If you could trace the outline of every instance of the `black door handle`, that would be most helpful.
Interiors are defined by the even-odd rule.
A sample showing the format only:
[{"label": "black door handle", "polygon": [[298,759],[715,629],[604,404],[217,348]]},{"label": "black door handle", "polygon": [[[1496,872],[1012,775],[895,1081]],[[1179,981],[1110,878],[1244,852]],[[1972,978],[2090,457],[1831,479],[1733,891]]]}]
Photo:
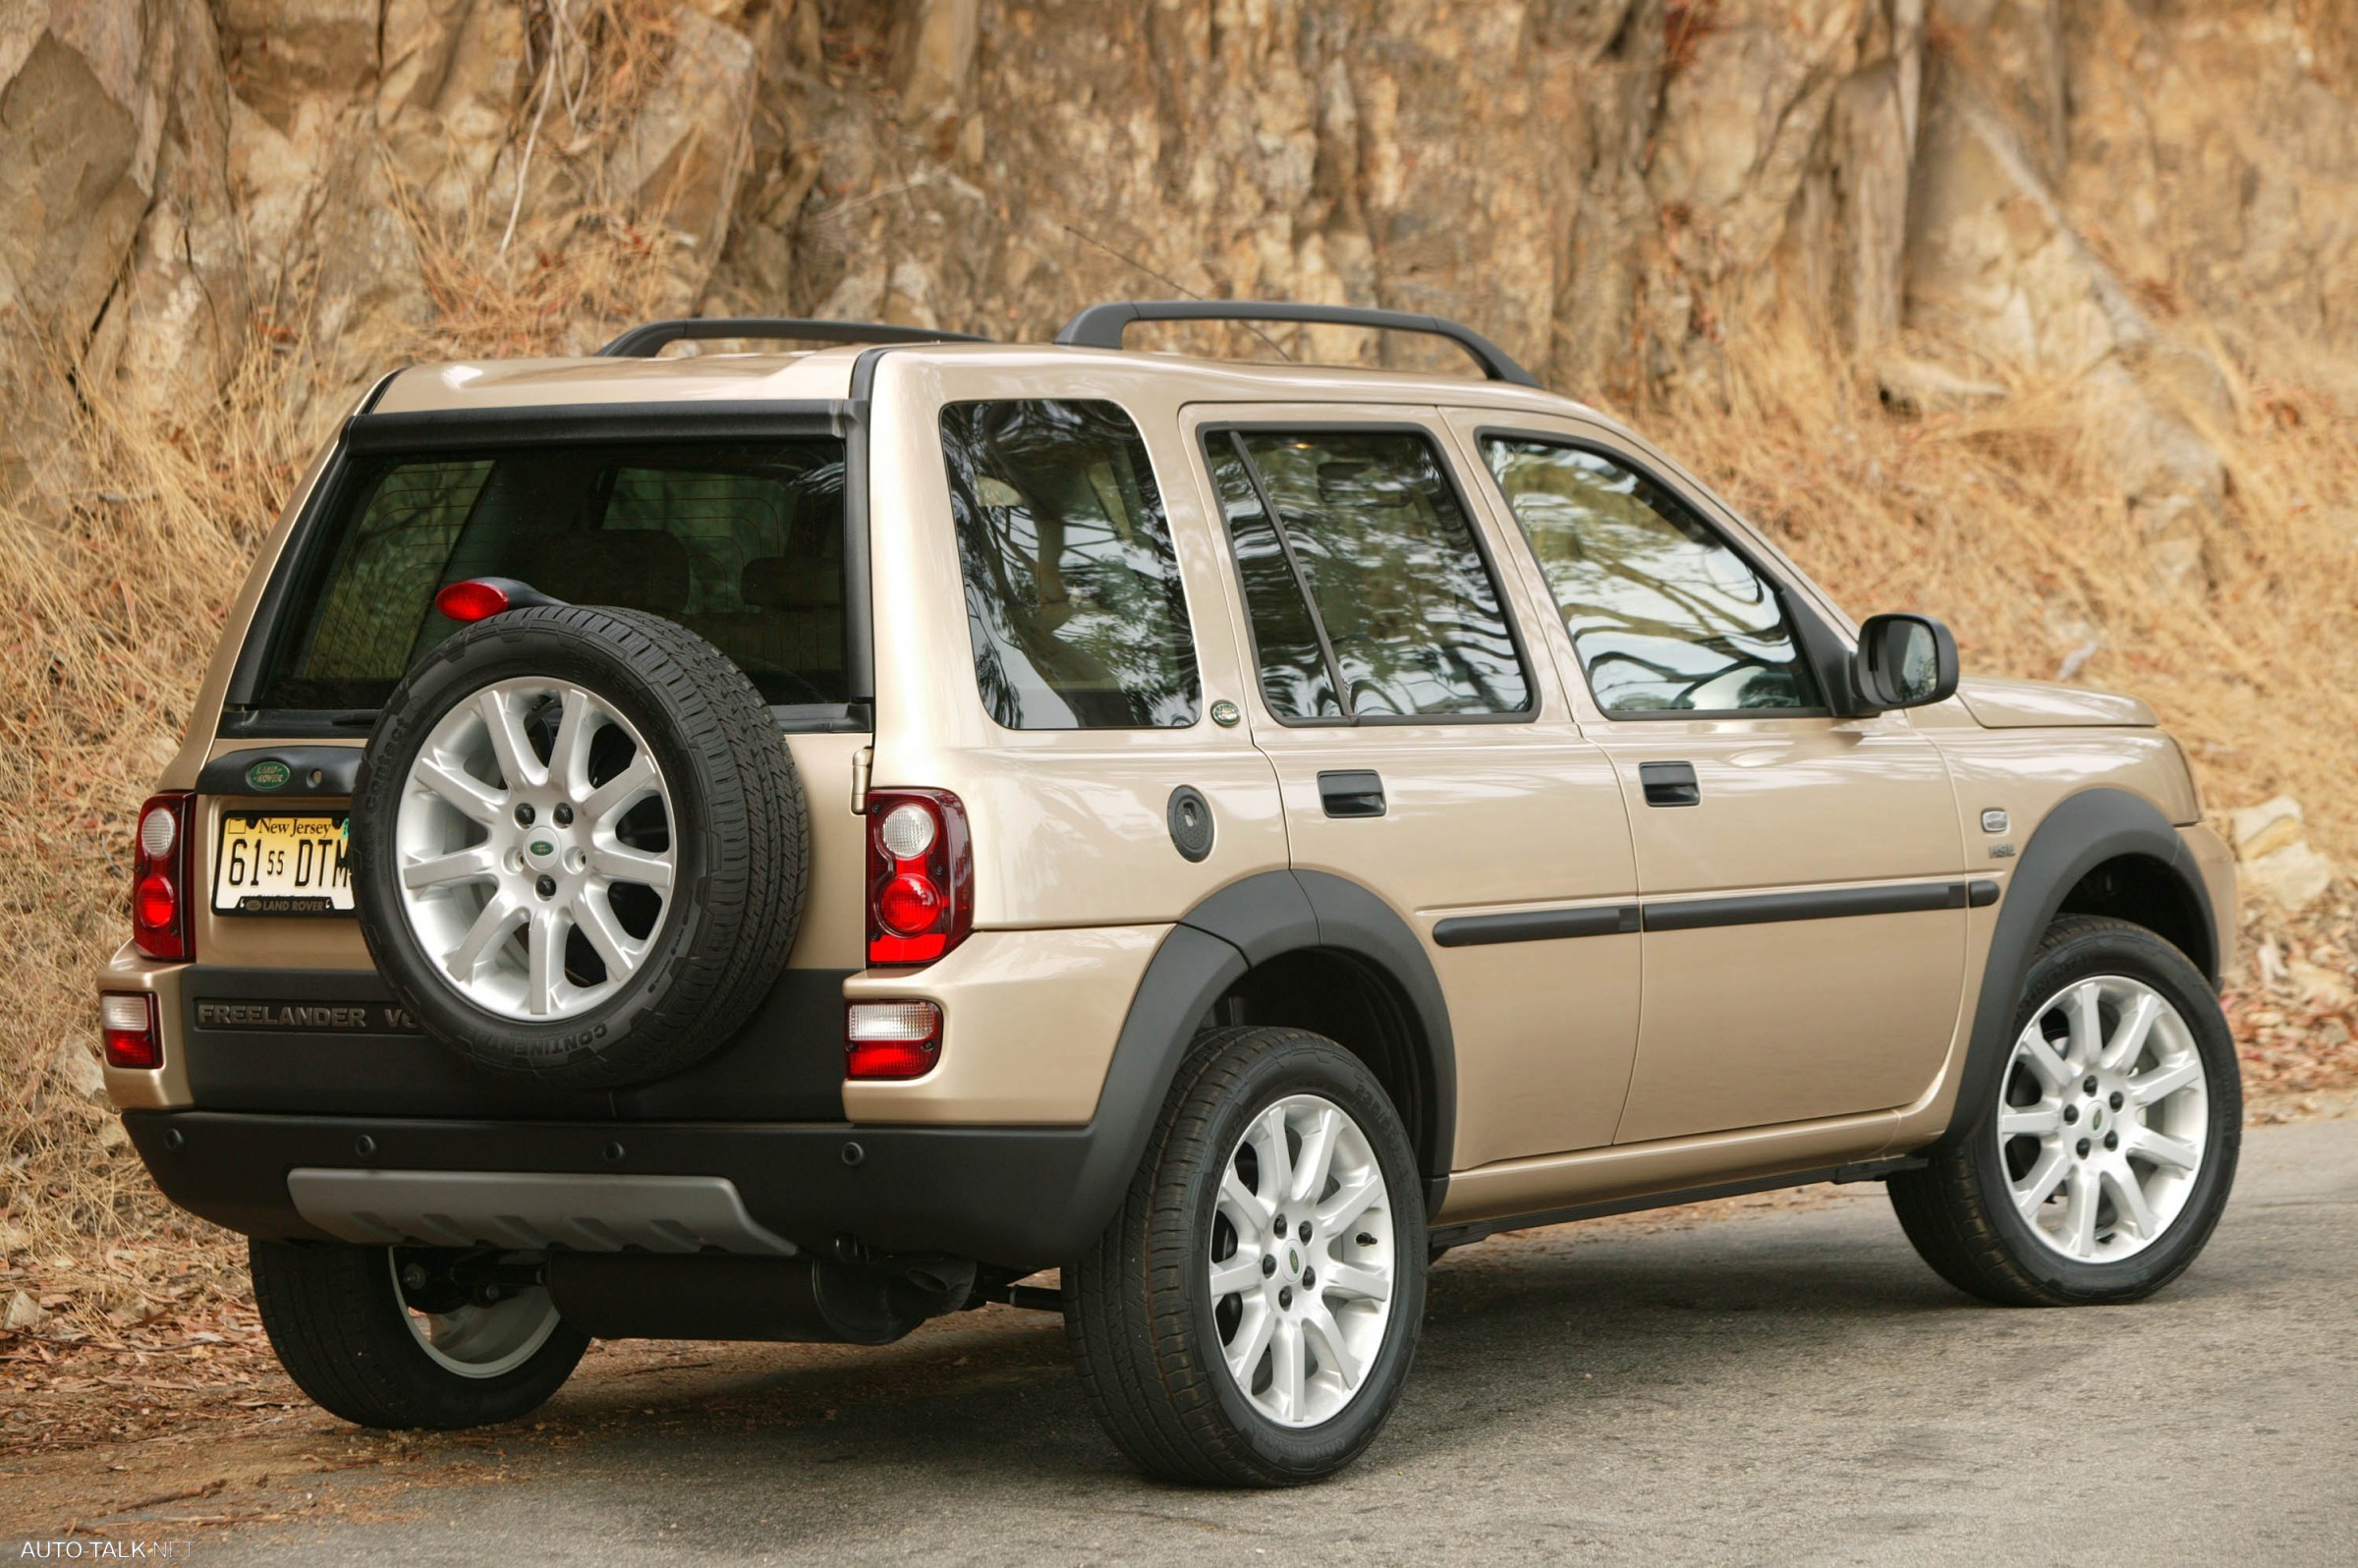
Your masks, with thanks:
[{"label": "black door handle", "polygon": [[1692,807],[1700,805],[1701,791],[1693,764],[1681,761],[1642,762],[1640,772],[1647,804],[1652,807]]},{"label": "black door handle", "polygon": [[1379,817],[1385,815],[1386,806],[1381,777],[1373,770],[1322,771],[1317,776],[1325,814],[1330,817]]}]

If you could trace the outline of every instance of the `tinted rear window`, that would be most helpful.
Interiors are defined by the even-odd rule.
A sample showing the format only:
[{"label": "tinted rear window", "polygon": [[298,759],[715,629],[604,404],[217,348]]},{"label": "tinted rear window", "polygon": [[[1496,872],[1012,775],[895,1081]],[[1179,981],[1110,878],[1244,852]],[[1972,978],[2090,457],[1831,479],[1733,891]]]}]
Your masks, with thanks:
[{"label": "tinted rear window", "polygon": [[434,596],[447,584],[489,575],[519,579],[562,600],[646,610],[679,622],[709,640],[741,666],[772,704],[848,701],[843,634],[843,445],[837,439],[813,437],[738,442],[546,445],[519,450],[352,459],[332,499],[259,697],[267,707],[359,709],[379,706],[411,664],[458,627],[431,607]]},{"label": "tinted rear window", "polygon": [[999,724],[1016,729],[1178,727],[1197,721],[1198,672],[1177,562],[1151,466],[1137,428],[1118,406],[1106,402],[1038,400],[949,404],[941,414],[942,438],[978,684],[985,704]]}]

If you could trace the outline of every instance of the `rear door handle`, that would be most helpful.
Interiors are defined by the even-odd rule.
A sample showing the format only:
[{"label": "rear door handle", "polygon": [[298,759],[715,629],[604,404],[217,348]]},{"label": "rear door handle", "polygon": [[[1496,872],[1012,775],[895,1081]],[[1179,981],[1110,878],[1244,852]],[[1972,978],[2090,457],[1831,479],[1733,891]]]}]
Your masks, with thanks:
[{"label": "rear door handle", "polygon": [[1680,761],[1642,762],[1640,770],[1646,801],[1650,807],[1692,807],[1700,805],[1701,793],[1695,769],[1691,763]]},{"label": "rear door handle", "polygon": [[1325,814],[1330,817],[1382,817],[1387,811],[1381,776],[1372,770],[1321,771],[1318,776],[1319,791]]}]

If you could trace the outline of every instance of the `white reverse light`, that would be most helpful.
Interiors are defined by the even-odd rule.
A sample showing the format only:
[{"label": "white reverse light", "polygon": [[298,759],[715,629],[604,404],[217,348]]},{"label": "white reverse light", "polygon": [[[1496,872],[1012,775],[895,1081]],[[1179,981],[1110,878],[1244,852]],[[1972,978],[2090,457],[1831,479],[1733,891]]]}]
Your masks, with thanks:
[{"label": "white reverse light", "polygon": [[177,822],[175,814],[165,808],[158,807],[149,811],[142,819],[139,831],[140,849],[150,861],[159,861],[165,858],[173,847],[176,838]]},{"label": "white reverse light", "polygon": [[924,806],[913,803],[905,803],[896,807],[886,815],[881,828],[881,837],[885,848],[897,860],[912,860],[924,856],[933,843],[938,830],[933,813]]}]

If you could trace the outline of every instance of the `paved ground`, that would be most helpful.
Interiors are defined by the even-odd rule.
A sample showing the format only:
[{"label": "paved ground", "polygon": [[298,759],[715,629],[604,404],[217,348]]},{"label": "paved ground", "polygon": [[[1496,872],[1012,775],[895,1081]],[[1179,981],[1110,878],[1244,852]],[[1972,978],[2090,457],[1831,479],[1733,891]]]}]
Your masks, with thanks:
[{"label": "paved ground", "polygon": [[1393,1563],[1596,1560],[1762,1563],[2353,1563],[2358,1549],[2358,1120],[2254,1130],[2237,1197],[2209,1253],[2175,1288],[2140,1308],[2007,1312],[1967,1304],[1918,1264],[1876,1190],[1672,1230],[1559,1228],[1453,1254],[1435,1273],[1421,1361],[1398,1415],[1372,1454],[1340,1481],[1288,1494],[1226,1495],[1155,1485],[1126,1473],[1094,1427],[1065,1366],[1055,1321],[996,1310],[874,1353],[772,1347],[667,1380],[580,1378],[551,1409],[549,1426],[438,1456],[400,1485],[328,1476],[316,1485],[377,1486],[368,1504],[196,1540],[187,1560],[260,1565],[325,1563],[646,1565],[802,1561]]}]

